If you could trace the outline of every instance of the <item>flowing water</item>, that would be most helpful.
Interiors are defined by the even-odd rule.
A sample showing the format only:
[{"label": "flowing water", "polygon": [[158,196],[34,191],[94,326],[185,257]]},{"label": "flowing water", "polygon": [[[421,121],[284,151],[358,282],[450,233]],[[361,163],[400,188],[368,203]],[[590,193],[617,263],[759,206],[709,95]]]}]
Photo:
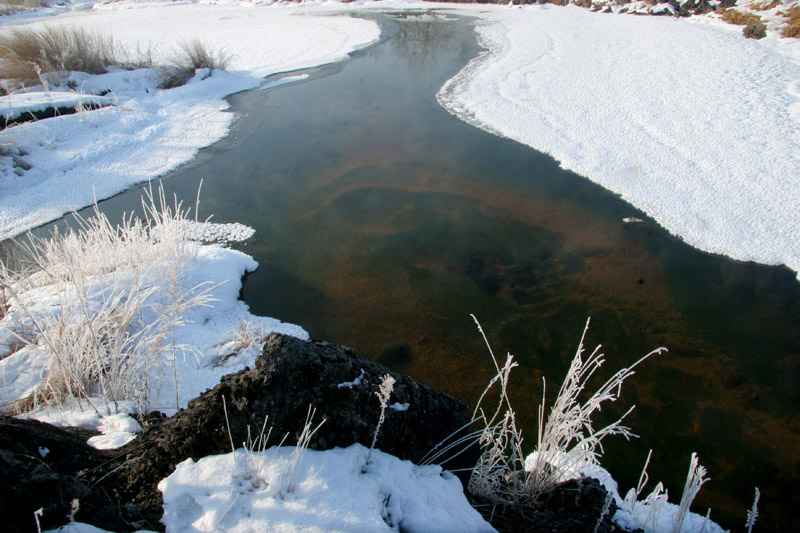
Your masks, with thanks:
[{"label": "flowing water", "polygon": [[[648,449],[654,449],[649,478],[666,482],[673,499],[679,497],[691,452],[697,450],[712,475],[694,509],[703,513],[708,505],[726,527],[740,528],[755,484],[763,490],[761,528],[788,530],[800,526],[791,516],[796,503],[800,426],[795,415],[800,377],[800,285],[789,269],[738,262],[697,251],[663,231],[652,219],[589,180],[560,168],[556,161],[523,145],[485,133],[454,118],[436,103],[435,92],[479,52],[470,20],[433,21],[379,15],[384,40],[343,63],[313,70],[308,81],[270,90],[255,90],[230,97],[238,117],[231,134],[164,179],[167,189],[190,201],[203,178],[202,206],[218,221],[239,221],[258,230],[241,248],[259,261],[262,267],[248,278],[242,295],[253,311],[303,325],[315,337],[342,343],[462,399],[473,402],[491,375],[490,361],[469,314],[477,314],[498,353],[513,352],[521,362],[513,377],[515,402],[527,427],[532,429],[544,375],[554,390],[572,357],[587,316],[593,317],[587,344],[604,343],[608,370],[627,365],[655,346],[668,346],[671,352],[647,363],[626,386],[621,404],[639,406],[628,421],[642,438],[632,442],[610,442],[603,462],[627,488],[635,482]],[[140,191],[132,190],[102,203],[103,209],[116,215],[137,205]],[[623,217],[638,217],[641,223],[623,223]]]}]

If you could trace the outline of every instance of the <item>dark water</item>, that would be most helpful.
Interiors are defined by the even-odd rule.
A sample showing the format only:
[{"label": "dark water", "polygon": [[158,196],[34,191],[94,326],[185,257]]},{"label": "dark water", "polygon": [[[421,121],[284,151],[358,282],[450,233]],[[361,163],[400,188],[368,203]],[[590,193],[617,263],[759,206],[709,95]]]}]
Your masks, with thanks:
[{"label": "dark water", "polygon": [[[670,353],[648,363],[627,386],[622,403],[639,405],[629,422],[643,438],[630,443],[609,441],[604,463],[627,489],[636,479],[649,447],[654,449],[649,479],[665,481],[673,499],[679,497],[691,451],[698,451],[712,478],[693,509],[703,513],[708,505],[725,526],[740,529],[755,485],[762,487],[761,531],[800,528],[790,516],[800,497],[792,484],[797,478],[800,426],[796,414],[800,376],[800,284],[788,269],[737,262],[695,250],[669,235],[641,212],[588,180],[559,168],[555,160],[517,143],[492,136],[451,117],[434,101],[437,90],[479,52],[469,22],[396,22],[383,17],[384,41],[342,64],[317,70],[309,81],[268,91],[247,92],[230,98],[237,118],[232,134],[165,179],[167,189],[191,200],[202,177],[204,210],[220,221],[239,221],[257,228],[256,236],[241,247],[263,266],[248,279],[243,296],[254,311],[304,325],[314,337],[343,343],[468,401],[474,399],[489,378],[489,360],[468,314],[479,316],[497,352],[513,351],[522,363],[514,376],[516,404],[532,430],[543,374],[553,383],[564,374],[587,316],[593,316],[588,342],[605,344],[609,370],[628,364],[655,346],[668,345]],[[131,191],[102,203],[104,209],[115,214],[137,206],[139,191]],[[626,216],[642,217],[644,224],[622,224]]]}]

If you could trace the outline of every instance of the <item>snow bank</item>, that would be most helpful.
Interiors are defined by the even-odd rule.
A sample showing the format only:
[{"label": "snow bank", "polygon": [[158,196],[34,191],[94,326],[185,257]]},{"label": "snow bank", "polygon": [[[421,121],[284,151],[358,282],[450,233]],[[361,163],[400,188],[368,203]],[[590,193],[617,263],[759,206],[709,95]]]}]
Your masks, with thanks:
[{"label": "snow bank", "polygon": [[[257,8],[192,5],[163,5],[156,7],[66,13],[55,17],[34,19],[30,27],[69,25],[112,34],[117,41],[133,49],[153,44],[155,60],[165,60],[173,54],[177,43],[198,37],[215,49],[224,49],[233,56],[229,72],[219,72],[176,89],[158,91],[152,71],[116,72],[96,77],[80,76],[78,91],[95,92],[112,89],[117,105],[90,113],[60,117],[22,125],[0,133],[0,143],[24,148],[33,167],[19,176],[14,171],[12,158],[0,158],[0,239],[8,238],[93,203],[93,196],[104,199],[142,181],[160,176],[193,158],[200,148],[210,145],[226,135],[234,118],[223,98],[227,95],[259,86],[266,75],[341,60],[354,49],[368,45],[379,37],[379,29],[374,22],[342,16],[322,16],[322,7]],[[4,25],[2,32],[13,26]]]},{"label": "snow bank", "polygon": [[114,102],[110,97],[63,92],[29,92],[0,97],[0,114],[6,122],[11,121],[32,113],[41,112],[53,109],[60,109],[67,108],[74,109],[84,106],[105,106],[110,105]]},{"label": "snow bank", "polygon": [[367,459],[368,449],[357,444],[344,449],[338,448],[322,452],[309,450],[301,456],[291,483],[291,491],[280,491],[296,448],[292,447],[276,447],[254,454],[239,449],[236,453],[203,458],[196,462],[190,458],[179,464],[173,473],[158,485],[163,494],[165,511],[163,519],[168,533],[225,531],[230,533],[259,531],[282,532],[356,532],[373,533],[383,531],[432,532],[456,531],[464,533],[495,531],[467,502],[459,479],[437,466],[418,466],[375,449],[366,472],[361,473]]},{"label": "snow bank", "polygon": [[657,17],[636,17],[592,13],[579,8],[537,7],[523,8],[488,8],[477,31],[487,50],[440,90],[439,101],[446,109],[470,123],[551,154],[563,165],[617,193],[695,247],[743,260],[786,265],[800,272],[800,173],[800,43],[796,40],[745,40],[740,28]]}]

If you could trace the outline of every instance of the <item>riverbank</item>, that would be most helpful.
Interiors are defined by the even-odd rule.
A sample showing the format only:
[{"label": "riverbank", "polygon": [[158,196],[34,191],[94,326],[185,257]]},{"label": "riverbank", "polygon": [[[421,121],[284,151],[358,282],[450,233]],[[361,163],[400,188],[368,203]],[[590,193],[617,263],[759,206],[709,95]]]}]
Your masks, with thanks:
[{"label": "riverbank", "polygon": [[[80,26],[89,30],[112,34],[115,41],[132,49],[149,49],[155,61],[168,63],[180,43],[199,38],[215,51],[223,50],[232,57],[228,71],[215,71],[174,89],[159,89],[157,77],[149,68],[80,78],[75,90],[109,95],[116,105],[101,110],[28,123],[0,132],[0,143],[23,151],[30,168],[20,172],[11,156],[0,159],[0,239],[10,238],[136,185],[158,177],[191,160],[199,150],[225,137],[235,116],[227,111],[226,95],[263,86],[265,76],[342,60],[352,51],[375,42],[380,34],[375,23],[346,16],[330,17],[319,7],[291,7],[271,9],[253,9],[198,5],[163,5],[114,9],[68,12],[54,16],[23,20],[25,28]],[[8,19],[0,31],[10,31]]]}]

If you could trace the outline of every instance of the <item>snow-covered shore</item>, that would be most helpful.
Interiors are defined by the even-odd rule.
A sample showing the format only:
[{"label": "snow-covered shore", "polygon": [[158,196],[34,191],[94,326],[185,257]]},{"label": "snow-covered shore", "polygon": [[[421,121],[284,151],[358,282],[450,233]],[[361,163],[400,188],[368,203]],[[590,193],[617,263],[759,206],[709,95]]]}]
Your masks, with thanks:
[{"label": "snow-covered shore", "polygon": [[694,247],[740,259],[769,264],[783,264],[800,271],[800,122],[800,40],[770,38],[760,41],[744,40],[740,28],[702,17],[690,20],[592,13],[576,7],[532,6],[523,8],[485,8],[477,32],[487,52],[472,62],[440,91],[439,101],[451,112],[470,123],[548,153],[563,165],[619,194]]},{"label": "snow-covered shore", "polygon": [[115,40],[131,49],[152,47],[156,63],[170,57],[179,43],[198,38],[215,50],[223,49],[232,56],[229,72],[218,72],[177,89],[157,90],[155,81],[139,71],[105,74],[118,102],[114,106],[90,113],[72,115],[25,124],[0,133],[0,144],[23,148],[32,167],[21,176],[14,172],[13,161],[8,157],[0,169],[0,241],[91,204],[95,196],[99,201],[138,183],[160,176],[193,158],[198,150],[225,137],[234,118],[223,97],[258,86],[266,75],[343,60],[353,50],[372,44],[381,34],[375,22],[344,16],[325,16],[321,6],[274,8],[260,8],[164,4],[158,6],[69,12],[54,17],[10,18],[0,32],[22,20],[34,21],[27,26],[77,26],[114,35]]}]

